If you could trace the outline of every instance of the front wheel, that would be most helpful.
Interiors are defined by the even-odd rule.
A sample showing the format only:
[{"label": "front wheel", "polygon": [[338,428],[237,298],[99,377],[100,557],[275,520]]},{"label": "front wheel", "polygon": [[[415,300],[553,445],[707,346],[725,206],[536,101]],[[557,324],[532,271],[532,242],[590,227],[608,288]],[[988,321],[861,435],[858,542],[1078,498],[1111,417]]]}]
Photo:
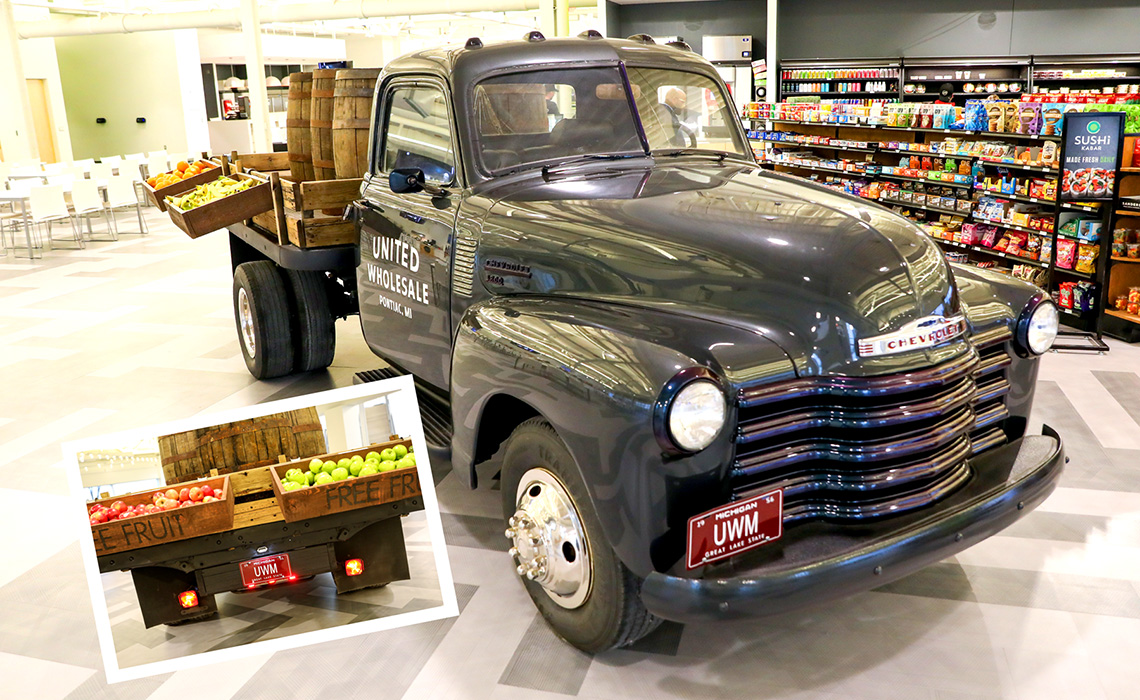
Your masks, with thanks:
[{"label": "front wheel", "polygon": [[537,608],[558,635],[577,648],[592,654],[627,645],[653,631],[662,622],[647,611],[640,597],[641,579],[627,569],[607,543],[600,523],[574,460],[550,424],[538,418],[525,421],[512,434],[506,443],[501,482],[504,515],[508,523],[507,535],[512,541],[511,553],[517,572]]}]

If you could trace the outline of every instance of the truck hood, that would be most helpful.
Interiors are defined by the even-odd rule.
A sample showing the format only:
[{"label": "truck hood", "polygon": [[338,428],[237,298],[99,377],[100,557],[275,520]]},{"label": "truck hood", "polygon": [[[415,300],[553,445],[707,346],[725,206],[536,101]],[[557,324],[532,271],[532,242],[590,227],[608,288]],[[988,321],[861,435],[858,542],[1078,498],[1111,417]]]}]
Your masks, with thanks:
[{"label": "truck hood", "polygon": [[[487,194],[495,200],[483,222],[478,274],[491,293],[528,293],[596,299],[702,317],[749,330],[772,340],[787,353],[800,376],[835,374],[858,375],[884,373],[946,357],[947,349],[918,350],[877,358],[859,358],[857,341],[891,332],[928,316],[957,316],[959,304],[951,271],[938,247],[910,222],[875,204],[745,164],[689,159],[647,168],[624,168],[556,173],[515,182]],[[948,352],[965,351],[960,342]]]}]

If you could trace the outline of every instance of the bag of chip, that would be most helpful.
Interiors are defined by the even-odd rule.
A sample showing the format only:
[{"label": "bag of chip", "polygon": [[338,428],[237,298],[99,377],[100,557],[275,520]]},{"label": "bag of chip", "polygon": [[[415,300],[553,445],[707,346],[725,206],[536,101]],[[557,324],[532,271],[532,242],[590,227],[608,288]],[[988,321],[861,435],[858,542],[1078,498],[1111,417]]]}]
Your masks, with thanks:
[{"label": "bag of chip", "polygon": [[1075,259],[1077,250],[1077,244],[1075,240],[1061,238],[1057,240],[1057,253],[1056,266],[1065,269],[1073,269]]},{"label": "bag of chip", "polygon": [[1099,254],[1099,245],[1082,243],[1078,245],[1078,250],[1075,267],[1076,271],[1088,274],[1092,274],[1095,270],[1097,258]]}]

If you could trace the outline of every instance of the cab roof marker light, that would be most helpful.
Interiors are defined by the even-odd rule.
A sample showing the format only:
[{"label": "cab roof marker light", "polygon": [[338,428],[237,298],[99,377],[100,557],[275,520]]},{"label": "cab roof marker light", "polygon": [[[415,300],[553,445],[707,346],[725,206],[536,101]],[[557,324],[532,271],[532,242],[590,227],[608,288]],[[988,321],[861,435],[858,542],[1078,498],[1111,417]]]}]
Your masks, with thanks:
[{"label": "cab roof marker light", "polygon": [[545,36],[541,32],[536,30],[532,30],[524,35],[523,39],[528,42],[538,42],[545,41]]},{"label": "cab roof marker light", "polygon": [[649,35],[644,33],[637,33],[639,34],[634,34],[627,37],[628,40],[642,43],[647,44],[656,44],[655,40]]},{"label": "cab roof marker light", "polygon": [[482,48],[484,45],[479,37],[470,37],[465,43],[464,48],[471,50]]},{"label": "cab roof marker light", "polygon": [[593,29],[589,29],[580,33],[577,37],[584,39],[600,39],[604,38],[602,34],[598,31]]}]

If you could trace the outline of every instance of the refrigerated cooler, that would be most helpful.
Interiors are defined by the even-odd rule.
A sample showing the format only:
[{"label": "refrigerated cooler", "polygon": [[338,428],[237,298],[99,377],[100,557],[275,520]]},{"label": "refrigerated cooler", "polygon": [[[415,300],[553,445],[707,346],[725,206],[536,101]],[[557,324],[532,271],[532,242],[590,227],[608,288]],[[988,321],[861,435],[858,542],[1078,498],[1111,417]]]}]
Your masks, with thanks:
[{"label": "refrigerated cooler", "polygon": [[702,53],[716,68],[728,86],[736,106],[737,115],[742,113],[746,104],[754,100],[754,82],[752,65],[754,53],[752,35],[707,35],[702,38]]}]

